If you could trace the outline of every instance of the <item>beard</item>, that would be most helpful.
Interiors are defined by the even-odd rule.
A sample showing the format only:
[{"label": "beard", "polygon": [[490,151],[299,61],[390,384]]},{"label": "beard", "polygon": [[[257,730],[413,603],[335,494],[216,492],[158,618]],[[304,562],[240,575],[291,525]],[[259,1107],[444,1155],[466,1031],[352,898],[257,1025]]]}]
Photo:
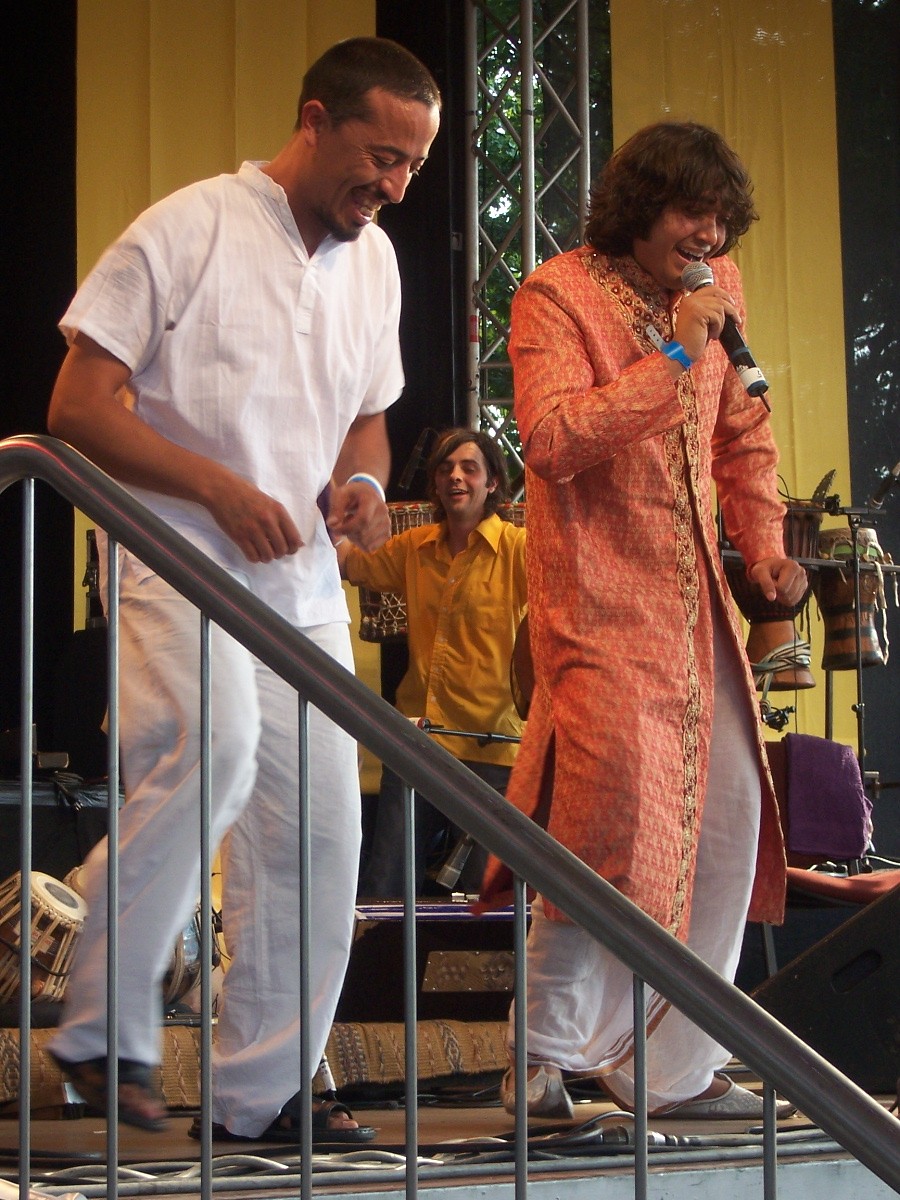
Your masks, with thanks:
[{"label": "beard", "polygon": [[357,240],[366,226],[349,225],[339,222],[333,214],[327,209],[323,207],[312,210],[316,218],[334,239],[340,242],[351,242]]}]

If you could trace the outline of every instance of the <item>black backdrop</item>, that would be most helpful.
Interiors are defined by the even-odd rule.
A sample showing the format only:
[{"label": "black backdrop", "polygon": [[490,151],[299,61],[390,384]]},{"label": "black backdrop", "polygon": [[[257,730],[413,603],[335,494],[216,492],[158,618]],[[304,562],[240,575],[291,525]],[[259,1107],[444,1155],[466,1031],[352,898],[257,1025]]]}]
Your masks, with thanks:
[{"label": "black backdrop", "polygon": [[[841,496],[843,504],[864,505],[878,484],[881,470],[900,461],[900,338],[897,315],[900,310],[900,165],[897,146],[900,129],[900,2],[896,0],[833,0],[841,227],[848,392],[848,417],[852,496]],[[895,645],[886,667],[872,667],[863,671],[865,714],[866,768],[878,771],[885,784],[900,782],[900,729],[900,610],[893,607],[892,588],[888,611],[888,633]],[[886,788],[876,803],[876,849],[893,856],[900,855],[900,787]],[[895,488],[885,502],[876,526],[882,548],[900,563],[900,488]]]},{"label": "black backdrop", "polygon": [[441,90],[443,102],[441,127],[422,175],[411,182],[402,205],[382,208],[379,221],[394,242],[403,281],[401,337],[407,382],[402,398],[388,413],[393,460],[389,498],[399,500],[424,498],[424,472],[416,472],[407,491],[396,488],[421,431],[465,423],[466,387],[465,286],[462,244],[463,239],[465,155],[463,70],[464,64],[463,19],[465,5],[447,0],[377,0],[377,33],[403,43],[430,68]]},{"label": "black backdrop", "polygon": [[[76,277],[75,216],[75,82],[76,0],[38,0],[20,8],[15,20],[6,21],[0,45],[0,84],[3,110],[2,157],[5,166],[0,187],[3,318],[0,322],[0,436],[44,432],[47,402],[65,347],[56,325],[74,289]],[[50,749],[53,667],[72,630],[73,558],[72,509],[41,484],[36,487],[36,574],[35,715],[40,749]],[[21,485],[14,485],[0,495],[0,542],[3,556],[0,583],[0,729],[19,726],[20,656],[19,620],[21,581]]]}]

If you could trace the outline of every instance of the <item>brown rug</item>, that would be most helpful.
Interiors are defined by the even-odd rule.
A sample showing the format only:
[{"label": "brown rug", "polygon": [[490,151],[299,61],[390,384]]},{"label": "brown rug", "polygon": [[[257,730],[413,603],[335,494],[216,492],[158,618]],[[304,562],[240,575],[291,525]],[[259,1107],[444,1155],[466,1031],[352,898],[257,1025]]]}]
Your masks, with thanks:
[{"label": "brown rug", "polygon": [[[506,1022],[463,1022],[447,1020],[419,1021],[417,1032],[418,1081],[475,1075],[505,1068],[507,1061],[505,1046]],[[329,1065],[338,1089],[354,1085],[401,1083],[405,1077],[404,1026],[400,1023],[335,1023],[325,1049]],[[162,1060],[160,1070],[160,1086],[167,1105],[173,1109],[192,1109],[200,1106],[200,1031],[198,1026],[166,1025],[162,1031]],[[33,1029],[31,1036],[31,1114],[61,1109],[66,1101],[61,1074],[45,1048],[54,1033],[52,1029]],[[19,1037],[17,1029],[0,1029],[0,1114],[11,1117],[17,1111],[19,1082]]]}]

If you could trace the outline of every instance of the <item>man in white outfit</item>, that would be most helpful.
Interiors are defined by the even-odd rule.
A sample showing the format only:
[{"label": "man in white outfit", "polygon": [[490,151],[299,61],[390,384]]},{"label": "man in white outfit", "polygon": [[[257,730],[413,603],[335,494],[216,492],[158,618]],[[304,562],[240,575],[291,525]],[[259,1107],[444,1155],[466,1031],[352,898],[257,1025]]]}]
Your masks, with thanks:
[{"label": "man in white outfit", "polygon": [[[101,258],[60,323],[70,345],[50,402],[50,432],[72,443],[343,665],[352,670],[348,623],[332,536],[373,550],[391,531],[382,488],[390,466],[384,414],[404,385],[398,339],[400,291],[394,251],[373,220],[383,203],[398,203],[427,156],[439,123],[440,95],[431,74],[407,51],[386,39],[358,38],[333,46],[306,72],[293,135],[273,160],[187,187],[147,209]],[[225,983],[214,1065],[214,1136],[298,1140],[299,1051],[297,698],[283,681],[219,629],[212,629],[212,845],[223,841],[225,934],[234,959]],[[199,889],[199,620],[193,606],[120,547],[121,749],[127,801],[120,819],[119,1119],[150,1129],[162,1128],[165,1110],[150,1081],[159,1056],[159,989],[175,940],[189,918]],[[313,946],[309,963],[312,1060],[323,1054],[349,955],[360,833],[356,746],[342,731],[313,711],[310,721]],[[89,1103],[106,1104],[106,843],[88,859],[85,886],[90,915],[77,954],[62,1025],[52,1043],[53,1056]],[[343,1106],[320,1101],[313,1112],[317,1140],[358,1140],[366,1136]]]}]

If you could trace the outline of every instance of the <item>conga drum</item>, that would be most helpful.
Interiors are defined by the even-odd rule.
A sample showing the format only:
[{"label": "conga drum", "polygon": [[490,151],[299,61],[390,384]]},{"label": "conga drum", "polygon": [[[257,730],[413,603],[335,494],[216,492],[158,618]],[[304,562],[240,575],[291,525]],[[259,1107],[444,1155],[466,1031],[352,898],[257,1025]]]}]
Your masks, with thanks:
[{"label": "conga drum", "polygon": [[[807,587],[800,601],[791,606],[767,600],[758,586],[747,578],[743,559],[726,558],[724,568],[731,593],[741,613],[750,626],[746,649],[757,688],[765,693],[771,690],[801,690],[815,687],[815,681],[809,668],[810,644],[799,636],[795,622],[809,600],[811,585]],[[784,520],[784,549],[789,558],[816,559],[823,507],[815,501],[792,500],[788,505]]]},{"label": "conga drum", "polygon": [[[32,999],[58,1001],[62,999],[66,988],[76,941],[84,922],[86,907],[81,897],[67,885],[46,874],[34,871],[31,875],[29,918]],[[0,886],[0,1002],[17,996],[20,991],[20,956],[22,943],[23,911],[21,873],[17,872]]]},{"label": "conga drum", "polygon": [[[853,554],[853,535],[849,525],[820,531],[817,557],[843,564],[838,568],[824,568],[817,573],[814,589],[824,628],[825,640],[821,667],[826,670],[853,670],[857,664],[856,632],[857,620],[852,562]],[[860,570],[860,598],[859,619],[861,666],[884,665],[887,661],[886,607],[882,564],[892,562],[890,556],[883,553],[874,530],[860,527],[857,531],[857,550],[860,563],[874,565]],[[882,612],[882,632],[884,649],[876,625],[876,612]]]}]

